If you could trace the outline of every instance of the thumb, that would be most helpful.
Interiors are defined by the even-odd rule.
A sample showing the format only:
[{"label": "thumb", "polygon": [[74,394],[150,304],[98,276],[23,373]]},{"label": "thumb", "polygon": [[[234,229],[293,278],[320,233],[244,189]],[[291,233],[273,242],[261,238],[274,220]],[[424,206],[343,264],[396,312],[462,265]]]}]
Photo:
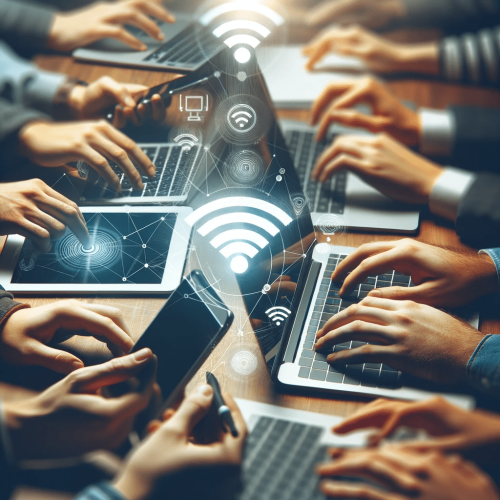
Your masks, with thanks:
[{"label": "thumb", "polygon": [[185,399],[175,414],[171,418],[169,424],[176,427],[178,429],[187,437],[191,435],[192,431],[196,425],[208,412],[211,406],[213,395],[213,390],[211,386],[207,384],[200,386],[196,392]]},{"label": "thumb", "polygon": [[30,364],[42,366],[59,373],[68,374],[80,368],[84,367],[84,363],[77,357],[67,352],[47,346],[41,342],[37,342],[32,344],[32,351],[30,352],[29,359]]},{"label": "thumb", "polygon": [[371,290],[368,294],[368,296],[373,297],[389,299],[398,300],[412,300],[417,301],[422,294],[422,286],[414,287],[406,287],[394,286],[390,287]]}]

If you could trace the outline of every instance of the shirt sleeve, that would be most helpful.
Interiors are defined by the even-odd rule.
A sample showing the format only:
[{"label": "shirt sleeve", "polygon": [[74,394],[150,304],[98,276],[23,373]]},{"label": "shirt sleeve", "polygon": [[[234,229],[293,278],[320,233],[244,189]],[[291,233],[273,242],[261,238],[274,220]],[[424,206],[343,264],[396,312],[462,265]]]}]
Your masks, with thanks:
[{"label": "shirt sleeve", "polygon": [[0,329],[3,324],[10,315],[17,310],[31,307],[27,304],[21,303],[14,301],[13,295],[5,291],[0,284]]},{"label": "shirt sleeve", "polygon": [[419,113],[422,126],[422,134],[420,144],[420,152],[427,156],[449,156],[452,152],[454,147],[456,132],[456,126],[454,114],[447,110],[440,110],[425,108],[420,108]]},{"label": "shirt sleeve", "polygon": [[476,178],[475,174],[450,167],[446,167],[435,183],[430,194],[429,201],[429,207],[432,213],[453,221],[456,220],[460,203],[464,195],[474,182]]},{"label": "shirt sleeve", "polygon": [[124,496],[113,487],[110,483],[106,482],[102,482],[95,485],[90,486],[85,489],[76,496],[73,500],[127,500]]},{"label": "shirt sleeve", "polygon": [[15,104],[29,108],[38,110],[53,116],[55,98],[59,89],[67,80],[67,76],[60,74],[39,69],[31,62],[21,58],[16,54],[12,50],[9,46],[0,41],[0,68],[2,69],[0,73],[0,96]]},{"label": "shirt sleeve", "polygon": [[500,292],[500,248],[491,248],[487,249],[482,249],[478,252],[481,254],[486,254],[490,256],[494,263],[496,268],[498,278],[499,290]]},{"label": "shirt sleeve", "polygon": [[484,392],[494,393],[498,395],[500,391],[500,335],[494,335],[488,334],[480,342],[473,353],[468,362],[466,372],[471,385]]}]

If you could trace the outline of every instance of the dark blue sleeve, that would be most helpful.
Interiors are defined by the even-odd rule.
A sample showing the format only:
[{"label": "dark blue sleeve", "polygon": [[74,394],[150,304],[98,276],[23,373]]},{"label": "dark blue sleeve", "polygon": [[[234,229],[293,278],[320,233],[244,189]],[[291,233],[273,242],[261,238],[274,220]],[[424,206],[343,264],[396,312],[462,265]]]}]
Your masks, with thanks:
[{"label": "dark blue sleeve", "polygon": [[500,394],[500,335],[490,335],[485,336],[478,345],[469,360],[467,366],[467,375],[472,385],[484,392],[488,392],[498,395]]},{"label": "dark blue sleeve", "polygon": [[75,497],[74,500],[128,500],[115,489],[110,483],[106,482],[102,482],[95,485],[90,486],[86,488]]}]

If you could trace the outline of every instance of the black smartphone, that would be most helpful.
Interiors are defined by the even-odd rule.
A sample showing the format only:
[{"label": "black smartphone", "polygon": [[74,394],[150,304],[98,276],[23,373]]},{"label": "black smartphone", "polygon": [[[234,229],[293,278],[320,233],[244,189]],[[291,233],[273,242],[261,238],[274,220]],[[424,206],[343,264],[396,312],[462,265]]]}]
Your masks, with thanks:
[{"label": "black smartphone", "polygon": [[151,414],[138,419],[136,430],[141,433],[150,418],[157,416],[180,396],[186,385],[231,326],[234,316],[210,285],[201,271],[193,271],[189,276],[184,278],[179,286],[172,294],[131,350],[132,353],[146,347],[150,348],[157,357],[157,380],[162,392],[162,401]]}]

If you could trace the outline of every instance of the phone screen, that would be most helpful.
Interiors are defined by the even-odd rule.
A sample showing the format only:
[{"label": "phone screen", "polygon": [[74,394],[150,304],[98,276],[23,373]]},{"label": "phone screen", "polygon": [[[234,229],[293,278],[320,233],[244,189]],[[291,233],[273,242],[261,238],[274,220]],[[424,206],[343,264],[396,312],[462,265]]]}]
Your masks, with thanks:
[{"label": "phone screen", "polygon": [[175,290],[161,310],[134,346],[131,353],[148,346],[158,358],[157,375],[157,381],[161,388],[163,401],[167,400],[187,374],[193,369],[197,369],[201,361],[214,349],[217,342],[225,330],[230,311],[203,286],[197,286],[196,281],[189,278],[184,278],[179,287]]}]

